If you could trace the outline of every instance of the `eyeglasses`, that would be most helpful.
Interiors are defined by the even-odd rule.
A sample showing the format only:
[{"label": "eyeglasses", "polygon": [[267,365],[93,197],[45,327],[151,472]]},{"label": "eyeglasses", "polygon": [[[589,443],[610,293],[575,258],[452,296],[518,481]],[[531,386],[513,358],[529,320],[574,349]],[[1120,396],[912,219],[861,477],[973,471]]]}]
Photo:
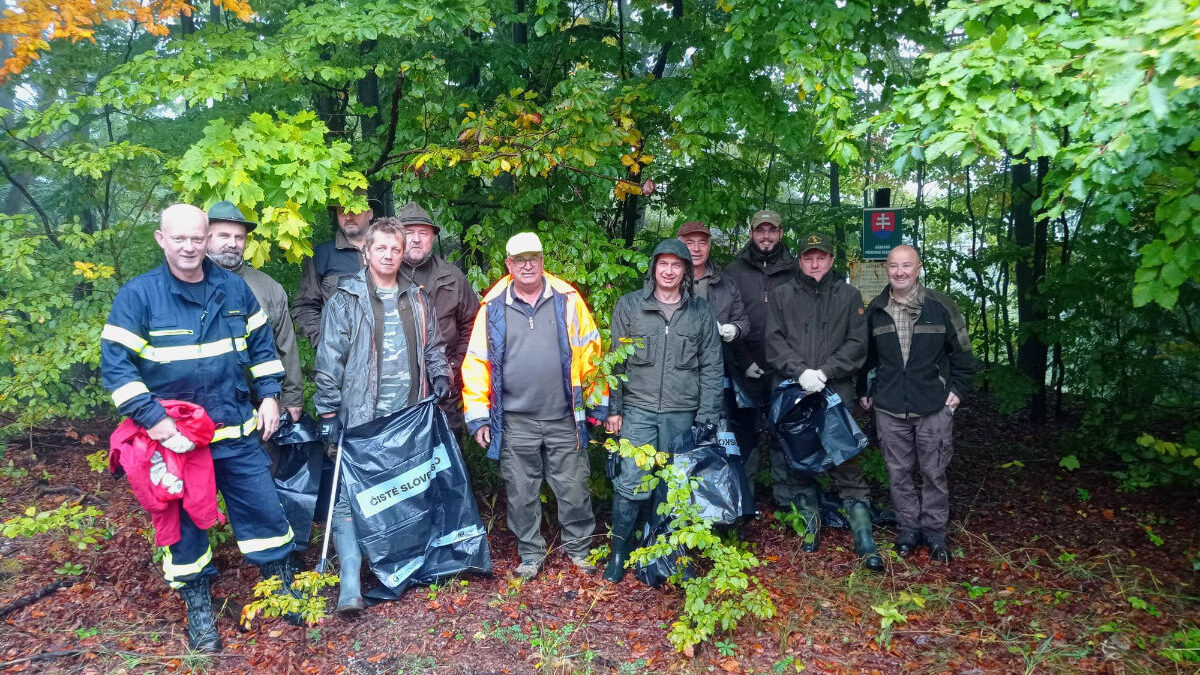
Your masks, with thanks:
[{"label": "eyeglasses", "polygon": [[762,224],[752,229],[755,231],[771,234],[773,234],[781,232],[781,228],[771,225]]},{"label": "eyeglasses", "polygon": [[533,267],[542,262],[542,256],[536,255],[537,256],[521,257],[514,257],[510,258],[514,266],[520,268]]}]

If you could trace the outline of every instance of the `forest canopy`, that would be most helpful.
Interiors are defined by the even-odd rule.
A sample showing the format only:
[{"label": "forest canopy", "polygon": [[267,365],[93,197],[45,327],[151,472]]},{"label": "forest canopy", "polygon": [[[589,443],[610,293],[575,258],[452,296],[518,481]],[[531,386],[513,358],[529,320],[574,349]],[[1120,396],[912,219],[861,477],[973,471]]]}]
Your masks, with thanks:
[{"label": "forest canopy", "polygon": [[862,210],[882,187],[905,212],[906,239],[923,250],[927,284],[950,291],[966,314],[981,369],[977,386],[1037,425],[1049,415],[1075,414],[1080,428],[1062,461],[1112,465],[1127,488],[1200,481],[1198,416],[1200,223],[1200,2],[1171,0],[920,2],[720,0],[716,3],[449,0],[188,2],[0,0],[0,290],[1,295],[0,424],[21,430],[53,418],[114,414],[97,378],[100,330],[117,287],[161,260],[150,233],[163,206],[179,200],[205,207],[227,198],[258,223],[247,256],[294,291],[300,259],[331,234],[330,205],[365,206],[361,188],[389,214],[409,199],[425,205],[441,224],[441,249],[481,289],[501,274],[502,242],[516,231],[536,229],[547,245],[548,269],[581,287],[603,326],[617,297],[640,283],[649,249],[685,220],[703,220],[716,230],[715,258],[724,261],[745,243],[749,214],[763,207],[781,212],[788,242],[817,229],[834,235],[840,271],[859,256]]}]

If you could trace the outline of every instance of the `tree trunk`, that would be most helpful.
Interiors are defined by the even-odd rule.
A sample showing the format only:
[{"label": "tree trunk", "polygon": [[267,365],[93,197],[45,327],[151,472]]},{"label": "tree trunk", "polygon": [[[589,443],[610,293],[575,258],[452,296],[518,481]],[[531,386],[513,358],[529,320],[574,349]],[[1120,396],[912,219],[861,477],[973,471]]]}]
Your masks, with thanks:
[{"label": "tree trunk", "polygon": [[1014,241],[1021,251],[1016,263],[1016,275],[1019,337],[1017,355],[1017,367],[1029,381],[1033,389],[1030,404],[1030,420],[1035,424],[1044,423],[1046,415],[1046,399],[1047,349],[1040,335],[1044,329],[1045,309],[1040,299],[1037,287],[1044,275],[1045,263],[1045,218],[1035,220],[1032,205],[1037,195],[1038,186],[1032,182],[1031,167],[1027,161],[1019,160],[1012,163],[1012,213]]},{"label": "tree trunk", "polygon": [[831,160],[829,174],[830,205],[835,221],[835,253],[837,261],[843,261],[847,260],[846,245],[846,227],[840,213],[841,202],[840,187],[840,169],[838,163]]},{"label": "tree trunk", "polygon": [[[361,116],[361,130],[363,140],[369,144],[376,142],[383,119],[379,90],[379,81],[374,68],[368,68],[364,76],[356,82],[356,91],[359,104],[365,108],[374,108],[374,112]],[[391,216],[395,213],[392,181],[371,178],[368,187],[368,196],[378,202],[378,212],[374,213],[375,217]],[[363,57],[364,62],[369,62],[368,56],[375,46],[375,41],[365,41],[360,48],[360,53]]]}]

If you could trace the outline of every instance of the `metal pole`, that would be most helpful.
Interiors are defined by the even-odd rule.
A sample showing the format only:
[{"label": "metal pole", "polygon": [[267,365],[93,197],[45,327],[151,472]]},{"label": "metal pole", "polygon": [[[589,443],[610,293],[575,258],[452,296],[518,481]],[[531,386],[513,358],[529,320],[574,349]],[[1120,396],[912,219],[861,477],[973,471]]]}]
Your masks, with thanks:
[{"label": "metal pole", "polygon": [[343,450],[342,441],[344,433],[339,436],[335,461],[335,466],[323,540],[321,556],[316,567],[316,572],[324,575],[328,562],[328,554],[334,510],[338,494],[340,471]]}]

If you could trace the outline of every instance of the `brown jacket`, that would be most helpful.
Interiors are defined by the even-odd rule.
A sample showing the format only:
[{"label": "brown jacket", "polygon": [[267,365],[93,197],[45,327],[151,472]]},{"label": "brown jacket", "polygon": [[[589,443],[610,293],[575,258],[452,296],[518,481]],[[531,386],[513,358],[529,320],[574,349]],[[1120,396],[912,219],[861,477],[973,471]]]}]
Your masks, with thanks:
[{"label": "brown jacket", "polygon": [[244,262],[240,267],[231,271],[241,277],[247,284],[263,309],[267,314],[272,327],[276,352],[286,370],[279,401],[281,407],[303,407],[303,388],[300,361],[286,293],[280,284],[266,274]]},{"label": "brown jacket", "polygon": [[401,274],[409,278],[431,297],[439,328],[445,343],[445,355],[450,367],[456,390],[458,384],[459,372],[467,350],[474,321],[480,305],[478,297],[460,268],[436,255],[431,255],[426,261],[414,268],[406,263],[401,267]]}]

